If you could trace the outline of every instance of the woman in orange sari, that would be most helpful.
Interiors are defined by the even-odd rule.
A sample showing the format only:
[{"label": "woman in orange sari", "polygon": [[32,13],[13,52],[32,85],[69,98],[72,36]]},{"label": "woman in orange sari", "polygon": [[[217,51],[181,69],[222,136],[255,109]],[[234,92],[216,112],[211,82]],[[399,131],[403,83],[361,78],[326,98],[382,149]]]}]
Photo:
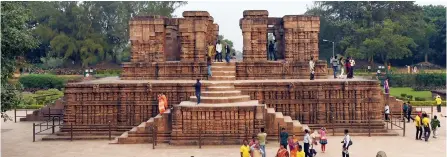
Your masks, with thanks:
[{"label": "woman in orange sari", "polygon": [[163,99],[161,95],[158,95],[158,103],[159,113],[162,114],[164,113],[165,109],[165,101],[163,101]]},{"label": "woman in orange sari", "polygon": [[277,154],[276,157],[289,157],[289,153],[288,153],[287,149],[285,149],[283,145],[280,145],[280,147],[278,151],[277,150]]},{"label": "woman in orange sari", "polygon": [[164,94],[161,94],[161,97],[164,103],[164,107],[166,111],[168,109],[168,105],[167,98]]},{"label": "woman in orange sari", "polygon": [[296,154],[298,150],[298,140],[294,134],[290,140],[289,138],[288,145],[289,143],[290,152],[290,156],[292,157],[296,157]]}]

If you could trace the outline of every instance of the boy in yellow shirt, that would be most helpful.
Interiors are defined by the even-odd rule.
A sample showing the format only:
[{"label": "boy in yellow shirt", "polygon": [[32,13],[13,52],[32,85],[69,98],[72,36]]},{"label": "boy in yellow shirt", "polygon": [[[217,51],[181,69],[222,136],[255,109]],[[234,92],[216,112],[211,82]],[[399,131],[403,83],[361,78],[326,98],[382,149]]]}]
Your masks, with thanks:
[{"label": "boy in yellow shirt", "polygon": [[437,95],[435,100],[436,102],[437,108],[437,112],[440,113],[441,111],[441,106],[442,100],[440,96],[438,95]]},{"label": "boy in yellow shirt", "polygon": [[250,148],[248,145],[248,142],[245,138],[243,141],[243,144],[240,148],[241,157],[250,157],[250,152],[249,154]]},{"label": "boy in yellow shirt", "polygon": [[430,134],[430,121],[427,114],[423,114],[422,124],[423,124],[424,129],[424,133],[425,141],[427,142],[429,138]]},{"label": "boy in yellow shirt", "polygon": [[296,154],[296,157],[305,157],[305,154],[301,145],[299,145],[298,148],[298,150]]},{"label": "boy in yellow shirt", "polygon": [[418,113],[414,119],[415,124],[416,128],[416,140],[423,140],[421,139],[422,133],[421,119],[420,117],[421,113]]}]

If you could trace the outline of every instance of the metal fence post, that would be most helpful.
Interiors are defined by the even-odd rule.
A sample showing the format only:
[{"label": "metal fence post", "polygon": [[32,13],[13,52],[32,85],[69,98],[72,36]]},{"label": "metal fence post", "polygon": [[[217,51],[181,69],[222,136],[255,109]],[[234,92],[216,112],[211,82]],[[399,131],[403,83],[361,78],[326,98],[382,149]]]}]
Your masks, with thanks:
[{"label": "metal fence post", "polygon": [[278,126],[277,129],[278,127],[277,133],[278,131],[278,141],[279,143],[281,139],[280,138],[280,124],[278,122]]},{"label": "metal fence post", "polygon": [[403,136],[405,137],[406,128],[406,124],[404,120],[403,125]]},{"label": "metal fence post", "polygon": [[16,108],[14,108],[14,122],[16,123],[17,116],[16,113]]},{"label": "metal fence post", "polygon": [[52,117],[52,133],[53,135],[55,131],[54,127],[55,129],[54,117]]},{"label": "metal fence post", "polygon": [[49,106],[48,111],[48,121],[51,117],[51,108]]},{"label": "metal fence post", "polygon": [[70,126],[70,141],[73,141],[73,123],[71,123]]},{"label": "metal fence post", "polygon": [[108,130],[109,136],[109,140],[111,140],[111,122],[109,120],[108,125]]},{"label": "metal fence post", "polygon": [[35,130],[35,123],[33,123],[33,142],[35,142],[35,133],[36,135]]},{"label": "metal fence post", "polygon": [[153,145],[153,149],[155,149],[155,129],[154,128],[156,127],[152,126],[151,129],[152,127],[152,137]]},{"label": "metal fence post", "polygon": [[368,117],[368,136],[371,137],[371,126],[370,117]]},{"label": "metal fence post", "polygon": [[201,128],[199,128],[199,142],[198,140],[199,144],[199,149],[201,149]]}]

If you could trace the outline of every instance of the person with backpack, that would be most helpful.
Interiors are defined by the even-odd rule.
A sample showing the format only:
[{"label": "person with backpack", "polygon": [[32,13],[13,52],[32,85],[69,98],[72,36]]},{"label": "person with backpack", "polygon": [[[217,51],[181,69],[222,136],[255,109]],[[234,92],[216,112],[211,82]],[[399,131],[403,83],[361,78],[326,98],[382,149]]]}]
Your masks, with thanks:
[{"label": "person with backpack", "polygon": [[436,114],[433,119],[431,121],[431,127],[433,131],[433,138],[436,138],[437,136],[437,128],[442,126],[440,126],[440,121],[438,120]]},{"label": "person with backpack", "polygon": [[349,148],[352,144],[351,138],[350,138],[348,129],[345,129],[344,132],[345,135],[343,140],[342,142],[343,146],[342,144],[343,151],[342,152],[342,157],[349,157],[349,153],[348,150]]}]

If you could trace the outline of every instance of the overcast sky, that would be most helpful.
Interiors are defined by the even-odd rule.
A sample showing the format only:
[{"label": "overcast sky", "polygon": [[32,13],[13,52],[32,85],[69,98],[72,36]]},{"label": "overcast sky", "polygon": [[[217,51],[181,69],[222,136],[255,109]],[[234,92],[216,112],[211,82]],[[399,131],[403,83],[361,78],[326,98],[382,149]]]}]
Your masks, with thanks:
[{"label": "overcast sky", "polygon": [[[312,6],[313,1],[256,1],[258,2],[250,1],[193,1],[189,1],[188,4],[177,9],[173,14],[178,17],[182,17],[182,12],[185,11],[196,11],[194,10],[208,11],[213,18],[215,23],[219,24],[219,34],[232,41],[233,41],[235,49],[240,51],[242,50],[243,42],[242,32],[239,26],[239,19],[243,16],[242,14],[244,10],[269,10],[269,17],[282,17],[285,15],[298,15],[306,13],[307,8]],[[421,5],[428,5],[430,4],[437,5],[441,4],[444,5],[447,3],[440,0],[420,0],[415,3]]]}]

